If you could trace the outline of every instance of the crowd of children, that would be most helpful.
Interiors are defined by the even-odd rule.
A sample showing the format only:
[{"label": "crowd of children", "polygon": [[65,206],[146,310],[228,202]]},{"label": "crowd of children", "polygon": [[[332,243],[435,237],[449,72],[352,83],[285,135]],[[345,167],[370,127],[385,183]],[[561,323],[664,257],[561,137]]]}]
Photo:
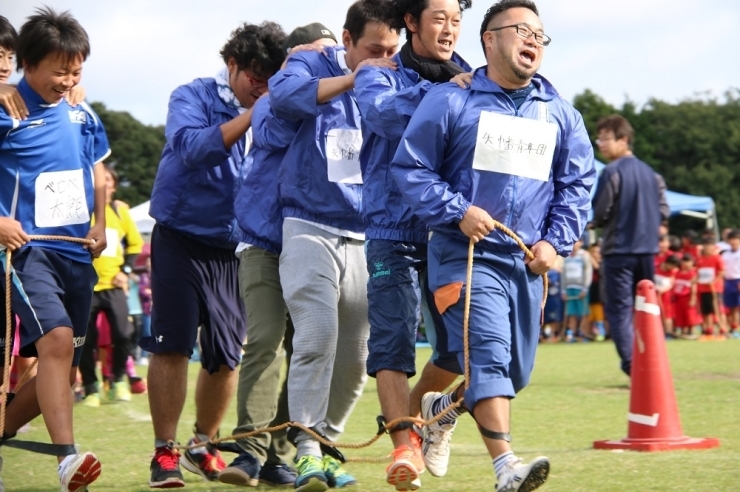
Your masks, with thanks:
[{"label": "crowd of children", "polygon": [[[720,243],[716,241],[714,230],[709,230],[700,237],[695,231],[688,231],[680,237],[665,234],[660,237],[660,251],[655,257],[655,283],[666,339],[715,339],[740,338],[740,234],[740,230],[724,229]],[[600,240],[595,240],[584,250],[582,240],[577,243],[571,255],[558,263],[548,274],[549,288],[545,311],[545,323],[542,329],[541,341],[551,342],[562,341],[569,342],[609,339],[608,326],[604,321],[602,283],[610,281],[601,274]]]}]

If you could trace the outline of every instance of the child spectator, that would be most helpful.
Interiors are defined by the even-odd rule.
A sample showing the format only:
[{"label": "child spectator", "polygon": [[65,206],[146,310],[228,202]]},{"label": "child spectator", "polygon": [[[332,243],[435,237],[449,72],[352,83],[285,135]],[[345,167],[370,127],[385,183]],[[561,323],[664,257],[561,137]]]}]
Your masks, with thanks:
[{"label": "child spectator", "polygon": [[658,295],[658,302],[661,309],[661,314],[666,338],[671,338],[673,334],[674,302],[673,300],[674,296],[673,291],[676,275],[681,264],[680,258],[676,255],[671,254],[665,258],[656,270],[655,279],[655,284]]},{"label": "child spectator", "polygon": [[655,269],[656,273],[660,268],[661,266],[672,253],[670,251],[670,243],[669,236],[665,235],[661,235],[659,239],[659,249],[658,253],[654,256]]},{"label": "child spectator", "polygon": [[669,251],[678,256],[680,261],[682,255],[682,243],[680,238],[676,236],[671,235],[668,236],[669,244]]},{"label": "child spectator", "polygon": [[563,297],[566,301],[566,341],[571,341],[574,333],[578,336],[590,338],[588,327],[589,320],[588,315],[589,302],[588,297],[589,288],[592,281],[592,265],[588,253],[582,249],[582,241],[578,240],[575,244],[571,255],[565,259],[564,264],[562,285],[566,288]]},{"label": "child spectator", "polygon": [[[139,273],[138,293],[142,308],[141,331],[140,337],[151,337],[151,311],[152,307],[151,284],[151,259],[149,255],[146,255],[145,262],[145,270]],[[149,352],[142,350],[139,360],[140,365],[148,366],[149,362]]]},{"label": "child spectator", "polygon": [[688,337],[692,336],[692,328],[701,322],[696,310],[696,286],[695,279],[697,274],[694,268],[694,260],[692,255],[686,253],[681,257],[680,268],[676,274],[674,280],[673,291],[674,313],[673,322],[676,336]]},{"label": "child spectator", "polygon": [[714,336],[715,322],[719,316],[720,324],[720,334],[724,335],[726,331],[720,307],[720,299],[717,295],[722,295],[724,288],[724,264],[721,257],[716,254],[716,240],[712,237],[705,237],[701,255],[697,261],[697,275],[696,280],[700,311],[703,318],[703,327],[704,335]]},{"label": "child spectator", "polygon": [[589,246],[589,253],[593,271],[591,284],[588,296],[591,327],[597,341],[602,341],[606,338],[607,330],[605,324],[604,311],[601,299],[600,267],[601,265],[601,242],[595,242]]},{"label": "child spectator", "polygon": [[727,235],[726,241],[729,247],[722,255],[725,267],[724,295],[723,298],[725,307],[729,310],[730,319],[729,320],[731,335],[736,338],[740,337],[740,330],[737,329],[740,324],[740,231],[734,230]]},{"label": "child spectator", "polygon": [[692,230],[687,230],[689,231],[684,232],[681,238],[681,254],[690,254],[695,262],[701,254],[701,247],[697,244],[698,236],[696,232]]},{"label": "child spectator", "polygon": [[561,264],[559,269],[557,264],[547,272],[548,284],[548,294],[544,310],[544,323],[541,340],[544,341],[557,341],[561,335],[564,311],[561,296],[562,287],[561,282]]}]

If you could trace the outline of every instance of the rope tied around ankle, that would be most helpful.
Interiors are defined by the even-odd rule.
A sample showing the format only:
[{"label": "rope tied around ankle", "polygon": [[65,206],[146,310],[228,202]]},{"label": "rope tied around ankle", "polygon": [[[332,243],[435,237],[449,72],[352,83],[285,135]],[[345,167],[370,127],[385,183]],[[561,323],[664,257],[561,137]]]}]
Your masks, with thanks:
[{"label": "rope tied around ankle", "polygon": [[[297,428],[305,432],[321,444],[332,447],[350,449],[361,449],[370,446],[380,439],[382,435],[402,423],[409,423],[420,426],[429,426],[439,421],[452,411],[464,405],[464,397],[444,409],[430,420],[425,420],[408,416],[397,418],[380,425],[377,434],[367,441],[360,443],[340,443],[331,441],[320,435],[310,428],[298,422],[288,422],[275,426],[263,428],[219,438],[206,442],[197,443],[189,446],[176,446],[182,450],[189,450],[205,446],[209,444],[217,445],[224,441],[245,439],[260,434],[280,431],[290,427]],[[475,244],[471,239],[469,243],[463,321],[464,366],[464,388],[468,390],[470,379],[469,340],[469,326],[470,304],[474,249]],[[494,220],[494,229],[498,229],[514,240],[530,261],[536,257],[514,232],[499,222]],[[543,282],[543,298],[541,304],[541,316],[543,314],[548,290],[548,282],[546,274],[542,274]],[[367,460],[378,461],[371,458],[350,458],[349,461],[363,461]]]}]

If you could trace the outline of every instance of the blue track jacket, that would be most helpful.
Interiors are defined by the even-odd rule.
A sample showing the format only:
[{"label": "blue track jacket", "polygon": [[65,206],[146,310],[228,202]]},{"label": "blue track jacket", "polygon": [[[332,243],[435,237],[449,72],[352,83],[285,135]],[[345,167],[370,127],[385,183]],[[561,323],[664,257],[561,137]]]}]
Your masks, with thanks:
[{"label": "blue track jacket", "polygon": [[286,122],[276,118],[270,107],[269,98],[263,96],[254,104],[252,116],[252,144],[245,160],[240,186],[235,198],[234,207],[239,225],[244,233],[244,242],[251,244],[276,254],[280,254],[282,247],[282,209],[279,204],[278,189],[278,172],[288,146],[291,142],[298,126],[296,122]]},{"label": "blue track jacket", "polygon": [[[363,211],[367,239],[378,239],[427,243],[428,229],[425,223],[413,213],[401,194],[395,181],[389,172],[389,167],[409,121],[427,92],[437,84],[424,80],[413,70],[403,66],[400,55],[396,54],[392,59],[399,65],[397,70],[370,66],[361,68],[356,75],[355,88],[359,108],[362,115],[363,145],[360,157],[363,175]],[[469,73],[473,69],[455,53],[451,59]]]},{"label": "blue track jacket", "polygon": [[[456,237],[467,244],[469,240],[457,226],[471,203],[486,210],[492,217],[518,234],[526,245],[532,245],[542,239],[548,241],[560,255],[567,256],[586,225],[590,202],[590,191],[596,176],[592,147],[580,114],[568,103],[563,100],[547,80],[536,74],[533,80],[535,88],[517,111],[511,98],[486,75],[486,66],[476,70],[470,89],[462,89],[451,83],[443,84],[432,89],[423,100],[410,122],[393,160],[391,171],[402,193],[414,212],[434,230]],[[481,110],[536,119],[540,115],[539,100],[546,104],[548,121],[558,125],[553,160],[548,182],[501,173],[475,170],[472,167]],[[494,229],[479,246],[494,250],[515,251],[519,248],[509,237]]]},{"label": "blue track jacket", "polygon": [[270,105],[278,118],[288,121],[299,122],[297,133],[286,153],[279,171],[280,204],[283,208],[283,216],[297,218],[358,233],[365,232],[361,216],[362,184],[331,183],[328,178],[326,147],[327,135],[331,129],[360,129],[360,114],[357,107],[353,90],[346,92],[323,104],[317,104],[317,92],[319,79],[345,75],[335,56],[344,56],[344,48],[326,48],[325,53],[309,52],[299,52],[289,58],[285,70],[280,71],[269,80]]},{"label": "blue track jacket", "polygon": [[152,191],[150,214],[159,224],[176,230],[202,242],[221,248],[234,248],[243,238],[234,213],[234,196],[239,183],[240,170],[245,154],[245,140],[241,139],[229,149],[225,149],[220,126],[238,116],[238,110],[227,107],[218,96],[215,78],[202,78],[177,88],[171,95],[165,131],[166,141]]}]

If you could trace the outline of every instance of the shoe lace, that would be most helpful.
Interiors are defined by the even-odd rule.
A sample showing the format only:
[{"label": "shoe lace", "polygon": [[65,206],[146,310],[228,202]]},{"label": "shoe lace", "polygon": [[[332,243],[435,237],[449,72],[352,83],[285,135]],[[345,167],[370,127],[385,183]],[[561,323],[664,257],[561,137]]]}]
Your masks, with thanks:
[{"label": "shoe lace", "polygon": [[157,448],[155,455],[155,460],[163,470],[169,470],[176,469],[179,465],[180,452],[175,451],[168,448]]},{"label": "shoe lace", "polygon": [[348,473],[344,470],[336,459],[328,457],[324,457],[325,468],[325,472],[330,475],[337,477],[347,474]]},{"label": "shoe lace", "polygon": [[441,443],[448,446],[451,438],[453,427],[451,424],[435,424],[430,426],[427,433],[426,440],[432,444]]},{"label": "shoe lace", "polygon": [[215,449],[212,453],[210,450],[204,453],[203,463],[202,467],[204,471],[209,472],[219,472],[226,468],[226,464],[223,460],[219,451]]},{"label": "shoe lace", "polygon": [[410,458],[414,453],[412,449],[407,446],[403,445],[394,449],[391,454],[393,461],[395,461],[401,458]]},{"label": "shoe lace", "polygon": [[320,459],[316,457],[309,455],[305,455],[299,459],[296,465],[299,471],[302,475],[310,473],[315,473],[323,471],[322,463]]}]

